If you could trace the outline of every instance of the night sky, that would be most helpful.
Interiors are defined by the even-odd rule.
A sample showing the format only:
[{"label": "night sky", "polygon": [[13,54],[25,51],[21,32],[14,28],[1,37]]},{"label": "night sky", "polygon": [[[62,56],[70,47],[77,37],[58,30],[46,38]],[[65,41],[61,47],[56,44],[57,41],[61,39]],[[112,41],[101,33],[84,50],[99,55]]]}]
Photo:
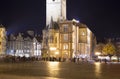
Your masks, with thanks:
[{"label": "night sky", "polygon": [[[96,36],[98,40],[107,37],[120,37],[120,32],[119,34],[120,26],[120,7],[119,0],[67,0],[67,18],[68,20],[72,20],[74,18],[87,25],[92,31]],[[14,33],[22,32],[28,30],[33,30],[38,33],[42,34],[42,31],[45,26],[46,22],[46,4],[45,0],[0,0],[0,23],[4,25],[5,26],[7,30],[7,34]]]}]

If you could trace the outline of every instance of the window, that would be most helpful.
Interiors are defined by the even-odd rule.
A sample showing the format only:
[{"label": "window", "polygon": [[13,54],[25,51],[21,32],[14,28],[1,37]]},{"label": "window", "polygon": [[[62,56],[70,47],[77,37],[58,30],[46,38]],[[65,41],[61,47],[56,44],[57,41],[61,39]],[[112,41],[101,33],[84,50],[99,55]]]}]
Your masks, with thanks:
[{"label": "window", "polygon": [[53,36],[50,36],[49,40],[51,40],[48,42],[53,43]]},{"label": "window", "polygon": [[66,44],[62,47],[65,47],[63,48],[64,50],[68,49],[68,45]]},{"label": "window", "polygon": [[79,32],[81,36],[83,36],[87,35],[87,33],[86,29],[80,29]]},{"label": "window", "polygon": [[68,41],[68,34],[64,34],[64,41]]},{"label": "window", "polygon": [[82,43],[87,43],[87,32],[85,28],[81,28],[79,31],[79,42]]},{"label": "window", "polygon": [[63,31],[66,32],[68,32],[68,25],[64,25]]}]

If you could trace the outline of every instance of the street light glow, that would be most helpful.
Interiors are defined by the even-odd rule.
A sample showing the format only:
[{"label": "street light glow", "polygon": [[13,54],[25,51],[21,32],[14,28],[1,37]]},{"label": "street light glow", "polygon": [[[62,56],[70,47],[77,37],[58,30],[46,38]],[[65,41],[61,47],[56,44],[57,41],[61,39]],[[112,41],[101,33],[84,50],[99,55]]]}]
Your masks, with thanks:
[{"label": "street light glow", "polygon": [[101,53],[100,52],[96,52],[95,55],[99,56]]},{"label": "street light glow", "polygon": [[60,52],[55,52],[56,55],[60,54],[58,53]]},{"label": "street light glow", "polygon": [[50,50],[56,50],[56,48],[55,47],[51,47]]},{"label": "street light glow", "polygon": [[101,72],[101,63],[100,62],[96,62],[95,65],[95,72],[97,77],[99,77]]}]

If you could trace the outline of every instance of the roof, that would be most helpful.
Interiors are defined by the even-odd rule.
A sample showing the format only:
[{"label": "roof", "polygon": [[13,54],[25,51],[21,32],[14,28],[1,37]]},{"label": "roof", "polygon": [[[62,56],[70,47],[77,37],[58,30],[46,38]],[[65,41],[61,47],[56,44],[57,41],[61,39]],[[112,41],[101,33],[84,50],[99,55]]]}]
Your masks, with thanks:
[{"label": "roof", "polygon": [[6,28],[1,24],[0,24],[0,28]]},{"label": "roof", "polygon": [[42,41],[42,36],[38,36],[34,38],[38,39],[36,40],[41,43]]}]

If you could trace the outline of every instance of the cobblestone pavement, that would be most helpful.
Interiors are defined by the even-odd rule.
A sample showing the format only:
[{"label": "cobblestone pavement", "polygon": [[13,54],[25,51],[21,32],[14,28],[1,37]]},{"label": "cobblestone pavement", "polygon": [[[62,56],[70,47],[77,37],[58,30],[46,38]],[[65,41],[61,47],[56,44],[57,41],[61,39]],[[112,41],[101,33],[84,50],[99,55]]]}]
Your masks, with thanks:
[{"label": "cobblestone pavement", "polygon": [[111,63],[107,64],[103,63],[81,63],[65,62],[43,62],[40,61],[36,62],[32,62],[16,63],[0,63],[0,79],[120,79],[120,64],[116,64],[115,62],[115,64]]}]

